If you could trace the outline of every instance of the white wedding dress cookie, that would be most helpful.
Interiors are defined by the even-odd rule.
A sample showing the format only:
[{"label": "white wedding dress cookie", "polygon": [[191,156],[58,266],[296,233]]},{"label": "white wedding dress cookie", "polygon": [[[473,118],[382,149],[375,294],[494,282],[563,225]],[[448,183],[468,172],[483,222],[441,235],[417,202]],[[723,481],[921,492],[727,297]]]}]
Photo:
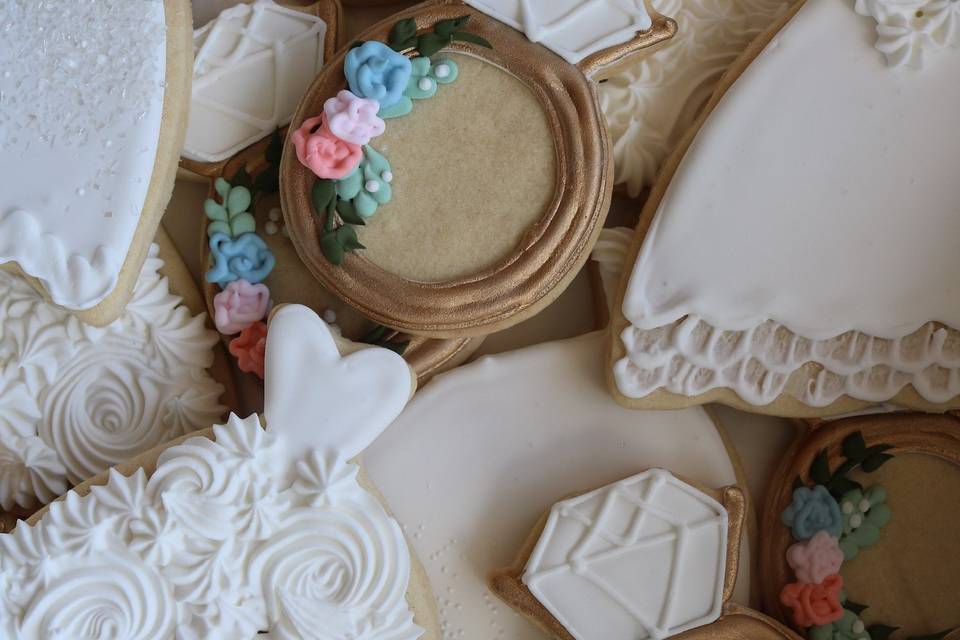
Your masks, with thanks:
[{"label": "white wedding dress cookie", "polygon": [[217,335],[205,328],[205,316],[193,316],[158,271],[164,266],[156,245],[152,245],[131,302],[118,320],[103,328],[91,327],[45,299],[18,276],[0,271],[0,492],[0,506],[5,510],[48,503],[73,485],[160,444],[210,424],[221,417],[226,409],[218,402],[224,388],[206,372],[213,363]]},{"label": "white wedding dress cookie", "polygon": [[140,469],[128,478],[112,469],[108,482],[82,497],[73,492],[54,504],[34,527],[23,523],[0,540],[0,629],[8,639],[240,640],[267,637],[277,640],[414,640],[423,635],[405,598],[411,573],[410,553],[399,525],[357,481],[358,466],[348,461],[361,452],[402,409],[413,390],[412,373],[399,355],[373,347],[342,357],[330,329],[310,310],[298,305],[278,309],[269,327],[266,354],[266,431],[255,414],[244,420],[232,415],[226,424],[214,427],[215,441],[199,436],[163,451],[150,478]]},{"label": "white wedding dress cookie", "polygon": [[[166,23],[165,0],[6,0],[0,7],[3,34],[0,45],[0,147],[3,187],[0,191],[0,263],[16,262],[25,273],[39,280],[52,302],[72,310],[90,310],[117,288],[128,253],[143,256],[144,250],[131,251],[137,237],[152,234],[151,224],[140,225],[143,212],[149,207],[153,226],[159,219],[157,202],[148,202],[148,194],[155,188],[154,171],[159,162],[168,162],[161,139],[167,78],[167,37],[175,38],[176,28]],[[133,278],[139,271],[139,263],[132,267]]]},{"label": "white wedding dress cookie", "polygon": [[849,398],[864,404],[892,400],[922,407],[946,407],[960,392],[960,302],[955,283],[960,263],[954,240],[960,236],[960,209],[953,168],[960,159],[960,138],[954,135],[960,98],[960,2],[895,0],[813,0],[806,2],[729,89],[703,125],[675,173],[645,237],[623,299],[622,311],[629,324],[619,337],[624,355],[613,365],[616,388],[629,402],[662,390],[686,399],[720,389],[734,392],[741,402],[760,408],[784,395],[815,410]]},{"label": "white wedding dress cookie", "polygon": [[276,4],[273,0],[256,0],[251,4],[239,4],[224,11],[214,20],[194,32],[195,57],[190,115],[182,156],[200,162],[215,162],[223,160],[288,124],[305,90],[322,67],[327,26],[319,17]]}]

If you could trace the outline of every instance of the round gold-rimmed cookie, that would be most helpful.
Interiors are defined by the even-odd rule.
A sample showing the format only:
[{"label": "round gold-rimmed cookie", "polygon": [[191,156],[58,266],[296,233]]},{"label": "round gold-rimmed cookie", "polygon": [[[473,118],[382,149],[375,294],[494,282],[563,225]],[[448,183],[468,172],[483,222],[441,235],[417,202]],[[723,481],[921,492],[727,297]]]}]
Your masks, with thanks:
[{"label": "round gold-rimmed cookie", "polygon": [[[279,154],[282,133],[257,143],[218,165],[218,172],[210,175],[209,198],[216,203],[224,199],[217,191],[217,179],[225,180],[233,187],[242,187],[252,194],[248,212],[234,212],[234,215],[249,213],[252,219],[249,233],[255,233],[276,264],[259,283],[268,288],[270,301],[274,305],[289,303],[305,304],[335,323],[345,338],[386,347],[399,352],[415,371],[421,385],[436,374],[454,367],[468,359],[482,344],[483,338],[467,338],[443,340],[405,334],[378,324],[363,317],[337,297],[326,291],[310,274],[299,259],[280,214],[280,202],[276,191]],[[237,327],[225,328],[216,298],[223,290],[221,286],[205,278],[201,283],[207,311],[221,333],[226,348],[238,337]],[[202,239],[201,264],[210,267],[214,261],[211,256],[212,219],[204,216],[201,226]],[[247,373],[254,373],[237,352],[233,357]],[[264,316],[268,308],[264,305]]]},{"label": "round gold-rimmed cookie", "polygon": [[762,514],[760,560],[765,610],[813,640],[841,638],[958,638],[960,622],[956,578],[960,563],[955,553],[956,510],[947,505],[956,504],[960,485],[960,420],[954,416],[907,413],[890,413],[819,422],[803,426],[774,478]]},{"label": "round gold-rimmed cookie", "polygon": [[259,0],[251,4],[229,8],[209,23],[194,31],[193,36],[197,59],[194,64],[194,83],[191,110],[192,122],[188,125],[185,146],[180,161],[181,175],[186,178],[215,178],[221,174],[230,157],[288,122],[303,90],[326,61],[332,58],[343,42],[344,34],[343,10],[339,0]]},{"label": "round gold-rimmed cookie", "polygon": [[[375,321],[419,335],[450,337],[488,334],[534,315],[559,294],[586,260],[608,208],[612,190],[610,145],[592,81],[629,54],[670,38],[674,24],[658,16],[614,42],[616,46],[568,53],[567,59],[474,8],[453,0],[421,4],[373,27],[360,38],[364,44],[340,53],[310,87],[291,125],[300,137],[300,152],[288,145],[281,167],[281,191],[288,228],[303,262],[324,286]],[[364,122],[364,135],[355,135],[337,118],[354,108]],[[344,138],[321,124],[323,113]]]}]

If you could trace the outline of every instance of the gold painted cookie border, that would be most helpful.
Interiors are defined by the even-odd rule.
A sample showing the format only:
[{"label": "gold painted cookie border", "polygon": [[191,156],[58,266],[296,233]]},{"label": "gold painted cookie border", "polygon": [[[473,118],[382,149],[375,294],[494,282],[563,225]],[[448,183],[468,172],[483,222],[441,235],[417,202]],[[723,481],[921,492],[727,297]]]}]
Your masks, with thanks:
[{"label": "gold painted cookie border", "polygon": [[[685,155],[708,118],[728,91],[756,58],[804,6],[808,0],[798,1],[765,32],[756,38],[731,65],[718,84],[712,96],[694,123],[677,145],[664,164],[643,207],[626,262],[628,266],[622,275],[615,305],[616,313],[612,321],[611,341],[606,369],[609,389],[618,403],[629,408],[649,410],[678,409],[710,403],[718,403],[752,413],[792,418],[811,418],[842,415],[874,406],[877,402],[860,400],[844,395],[828,405],[820,407],[808,405],[785,392],[766,405],[754,405],[742,399],[734,390],[724,387],[693,396],[676,394],[661,388],[639,398],[626,396],[618,389],[613,369],[615,363],[627,355],[621,340],[621,333],[631,325],[622,312],[623,302],[637,257],[660,205]],[[911,409],[930,412],[941,412],[960,407],[960,395],[947,403],[933,403],[920,396],[912,385],[907,385],[894,396],[884,401]],[[805,366],[817,366],[812,362]]]},{"label": "gold painted cookie border", "polygon": [[[336,52],[343,44],[345,39],[344,18],[344,12],[340,0],[318,0],[314,2],[307,0],[284,0],[278,3],[283,7],[296,10],[321,19],[326,25],[326,31],[324,43],[324,65],[335,56]],[[180,157],[178,166],[188,174],[184,176],[187,180],[194,176],[213,179],[221,175],[227,165],[233,158],[228,158],[214,162],[207,162],[194,160],[184,157]],[[258,141],[251,146],[252,148],[263,141]],[[191,33],[191,48],[192,46],[192,31]]]},{"label": "gold painted cookie border", "polygon": [[[538,313],[566,288],[589,256],[610,205],[613,183],[610,142],[594,84],[580,70],[545,48],[529,42],[523,34],[456,0],[435,0],[401,12],[368,29],[358,40],[386,40],[392,26],[401,19],[414,18],[420,30],[431,28],[437,21],[470,14],[472,30],[494,44],[492,51],[463,41],[451,43],[449,50],[474,56],[513,75],[534,92],[545,112],[557,144],[557,194],[539,222],[530,228],[516,252],[494,265],[469,276],[431,283],[416,282],[382,270],[359,252],[349,253],[340,267],[331,266],[319,249],[320,218],[314,214],[310,194],[315,177],[287,147],[281,165],[281,194],[285,219],[301,260],[325,287],[375,322],[420,335],[443,338],[486,335],[518,323]],[[346,51],[341,51],[327,66],[307,92],[291,124],[298,128],[306,118],[322,111],[324,101],[346,85],[342,70]],[[658,17],[653,27],[626,45],[590,57],[580,65],[589,72],[598,70],[642,48],[651,47],[672,37],[677,25],[671,20]]]},{"label": "gold painted cookie border", "polygon": [[[960,467],[960,418],[954,415],[940,415],[904,412],[858,416],[827,422],[816,421],[800,425],[798,437],[784,454],[769,487],[761,516],[761,533],[759,553],[761,572],[760,576],[764,610],[776,619],[792,627],[792,611],[780,602],[780,593],[784,585],[793,582],[793,574],[786,560],[787,550],[794,542],[789,527],[782,525],[781,514],[792,501],[794,482],[798,477],[806,486],[813,485],[809,470],[820,451],[826,451],[830,468],[836,468],[843,460],[842,442],[848,436],[859,431],[870,444],[880,442],[891,445],[890,455],[919,454],[936,457]],[[960,640],[960,629],[947,636],[946,640]]]},{"label": "gold painted cookie border", "polygon": [[[450,339],[446,340],[403,335],[410,340],[403,357],[416,373],[418,384],[423,385],[433,376],[458,366],[471,357],[482,345],[484,337]],[[230,182],[241,169],[246,169],[248,174],[255,177],[266,165],[264,153],[272,140],[268,137],[217,164],[217,171],[209,175],[208,198],[217,198],[214,186],[215,180],[222,177]],[[201,258],[202,269],[206,270],[210,263],[210,249],[207,228],[210,221],[202,213],[197,217],[200,222]],[[207,313],[212,320],[215,316],[214,298],[221,290],[215,283],[211,283],[201,276],[201,288]],[[237,334],[227,335],[218,333],[225,348],[229,348],[229,343]],[[254,374],[245,374],[262,387],[263,381]],[[398,331],[385,337],[392,339],[401,336]],[[285,140],[287,128],[280,131]]]},{"label": "gold painted cookie border", "polygon": [[[155,233],[171,196],[177,171],[177,160],[185,138],[192,76],[192,16],[190,0],[164,0],[166,38],[165,51],[165,86],[156,157],[140,217],[119,273],[116,285],[104,299],[89,309],[65,309],[85,323],[102,328],[117,319],[129,302]],[[40,279],[25,273],[15,260],[0,264],[1,269],[19,274],[49,302],[49,294]]]}]

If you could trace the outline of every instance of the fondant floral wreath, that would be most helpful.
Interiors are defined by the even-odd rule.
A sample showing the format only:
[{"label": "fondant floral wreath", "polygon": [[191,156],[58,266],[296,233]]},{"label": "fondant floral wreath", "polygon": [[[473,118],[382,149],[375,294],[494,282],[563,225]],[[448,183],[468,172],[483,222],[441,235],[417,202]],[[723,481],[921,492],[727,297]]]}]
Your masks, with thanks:
[{"label": "fondant floral wreath", "polygon": [[[252,212],[259,195],[277,193],[279,184],[279,165],[283,149],[283,136],[277,130],[264,151],[265,168],[254,177],[250,176],[245,167],[240,169],[229,182],[222,177],[216,179],[213,187],[220,199],[208,198],[204,203],[209,241],[211,266],[205,275],[207,281],[222,289],[213,298],[213,321],[218,331],[225,336],[235,336],[228,344],[228,350],[235,358],[239,369],[263,378],[267,325],[265,319],[272,305],[269,288],[263,283],[276,265],[275,257],[257,230],[256,220]],[[378,325],[358,341],[384,347],[403,355],[410,340],[397,340],[385,326]],[[324,316],[328,323],[334,323],[337,318],[328,311]],[[278,230],[268,222],[266,232],[271,235]]]},{"label": "fondant floral wreath", "polygon": [[414,101],[434,97],[440,85],[453,83],[460,73],[457,64],[449,58],[434,56],[456,39],[490,48],[490,44],[480,36],[463,30],[469,21],[470,15],[437,22],[429,32],[418,35],[415,19],[407,19],[394,24],[387,42],[371,41],[355,43],[345,57],[344,70],[349,90],[343,90],[325,102],[322,114],[307,119],[291,136],[299,161],[319,178],[312,188],[312,202],[318,216],[326,215],[319,241],[322,252],[329,262],[339,266],[348,252],[364,248],[358,239],[355,226],[361,226],[392,198],[393,171],[387,159],[369,144],[372,138],[382,135],[386,129],[385,120],[406,115],[412,111]]},{"label": "fondant floral wreath", "polygon": [[[797,479],[791,503],[782,513],[781,520],[790,529],[795,542],[787,551],[787,562],[794,572],[797,581],[783,587],[780,596],[781,603],[791,608],[795,626],[806,629],[809,640],[887,640],[899,628],[882,624],[866,626],[859,616],[869,607],[848,600],[843,590],[842,564],[855,558],[862,549],[873,546],[879,541],[881,530],[891,519],[892,513],[886,502],[886,491],[880,484],[865,488],[847,476],[855,468],[872,474],[893,457],[889,452],[893,445],[879,444],[868,447],[861,432],[856,432],[845,438],[842,444],[844,462],[831,473],[826,450],[820,452],[812,463],[809,476],[815,484],[810,488]],[[946,630],[932,635],[911,637],[906,640],[941,640],[954,630]]]}]

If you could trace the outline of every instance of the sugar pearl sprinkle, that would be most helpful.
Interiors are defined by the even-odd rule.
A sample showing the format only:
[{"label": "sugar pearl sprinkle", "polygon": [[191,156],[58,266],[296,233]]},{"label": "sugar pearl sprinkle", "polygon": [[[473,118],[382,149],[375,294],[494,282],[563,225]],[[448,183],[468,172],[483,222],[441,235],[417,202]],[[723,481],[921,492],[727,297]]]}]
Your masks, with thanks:
[{"label": "sugar pearl sprinkle", "polygon": [[423,91],[428,91],[432,89],[433,85],[433,81],[429,78],[421,78],[418,83],[418,87]]},{"label": "sugar pearl sprinkle", "polygon": [[368,180],[365,185],[365,190],[370,193],[377,193],[380,189],[380,183],[375,180]]},{"label": "sugar pearl sprinkle", "polygon": [[438,64],[434,69],[434,73],[437,77],[442,79],[447,78],[450,74],[451,70],[448,64]]}]

